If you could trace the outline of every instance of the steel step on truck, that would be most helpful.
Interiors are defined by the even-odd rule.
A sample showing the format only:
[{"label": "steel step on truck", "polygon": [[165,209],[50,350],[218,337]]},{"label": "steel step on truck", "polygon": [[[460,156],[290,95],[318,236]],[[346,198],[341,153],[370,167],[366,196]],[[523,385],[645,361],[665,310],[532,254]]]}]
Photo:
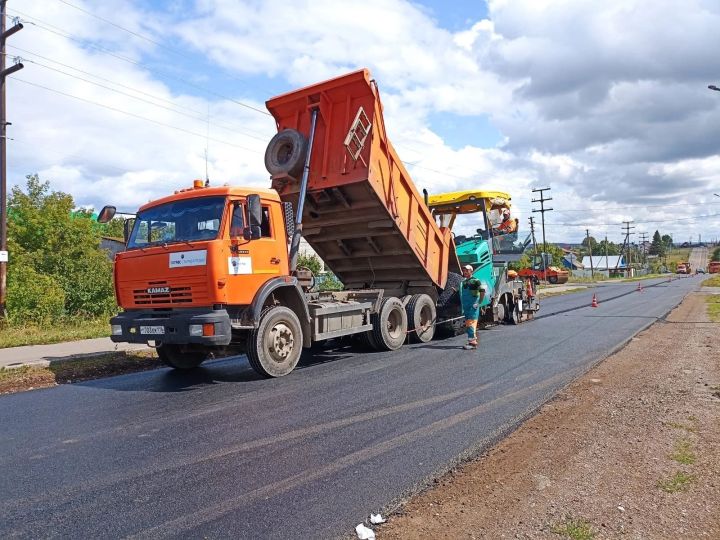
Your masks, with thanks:
[{"label": "steel step on truck", "polygon": [[[367,70],[361,70],[276,97],[265,104],[276,122],[278,132],[266,147],[265,164],[271,176],[271,189],[225,186],[212,188],[201,182],[140,207],[134,219],[126,221],[126,250],[116,255],[114,275],[117,302],[123,311],[111,319],[113,342],[150,343],[165,363],[177,369],[195,368],[208,358],[244,351],[254,369],[263,376],[274,377],[290,374],[298,362],[302,349],[332,338],[354,336],[376,350],[394,350],[408,340],[428,342],[444,321],[462,316],[455,277],[448,288],[448,276],[459,276],[460,268],[450,227],[438,225],[387,137],[378,89]],[[298,248],[302,236],[344,284],[340,292],[313,292],[311,272],[297,267]],[[115,207],[105,207],[99,217],[105,222],[114,216]]]}]

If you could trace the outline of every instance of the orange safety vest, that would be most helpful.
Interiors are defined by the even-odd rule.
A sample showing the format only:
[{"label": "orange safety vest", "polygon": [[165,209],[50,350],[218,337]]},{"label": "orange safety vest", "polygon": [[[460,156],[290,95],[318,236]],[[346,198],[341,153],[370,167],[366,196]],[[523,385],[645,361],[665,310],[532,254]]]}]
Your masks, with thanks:
[{"label": "orange safety vest", "polygon": [[515,232],[517,228],[516,220],[512,219],[507,219],[498,226],[496,230],[506,234]]}]

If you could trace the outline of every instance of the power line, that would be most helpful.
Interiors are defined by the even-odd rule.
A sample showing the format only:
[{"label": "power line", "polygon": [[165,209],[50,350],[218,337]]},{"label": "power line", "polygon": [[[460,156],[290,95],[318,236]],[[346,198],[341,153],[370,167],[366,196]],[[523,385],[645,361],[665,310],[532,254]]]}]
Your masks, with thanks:
[{"label": "power line", "polygon": [[546,275],[547,266],[545,258],[547,252],[547,248],[545,232],[545,219],[544,214],[548,211],[552,211],[554,208],[545,208],[544,203],[553,199],[551,198],[545,198],[544,193],[546,191],[550,191],[551,187],[543,188],[532,189],[532,193],[540,193],[540,199],[532,199],[532,203],[540,202],[540,209],[533,209],[532,213],[541,212],[541,218],[543,241],[543,252],[541,256],[542,260],[543,280],[547,280],[547,273]]},{"label": "power line", "polygon": [[182,78],[176,77],[156,68],[151,68],[147,65],[125,56],[115,53],[109,49],[86,41],[72,34],[32,16],[13,9],[12,11],[24,17],[28,17],[34,20],[23,20],[26,22],[46,31],[76,42],[84,46],[92,48],[98,51],[123,61],[137,66],[166,79],[173,80],[185,85],[202,91],[229,101],[243,107],[264,115],[271,116],[268,112],[262,110],[238,100],[207,88],[190,82]]},{"label": "power line", "polygon": [[[148,36],[132,30],[117,23],[71,3],[65,0],[57,0],[60,2],[89,16],[130,34],[136,37],[146,41],[184,58],[187,57],[187,53],[176,48],[167,45]],[[249,87],[250,85],[244,80],[229,76],[228,78]],[[256,86],[256,87],[265,91],[266,89]]]},{"label": "power line", "polygon": [[[99,87],[139,101],[185,117],[201,121],[205,123],[208,119],[198,116],[189,114],[179,111],[174,108],[161,105],[134,95],[110,87],[58,69],[41,63],[31,59],[22,59],[25,61],[53,71]],[[212,123],[217,127],[236,133],[240,134],[253,139],[265,142],[269,138],[265,137],[263,138],[257,137],[231,127],[227,127],[221,124]]]},{"label": "power line", "polygon": [[[634,222],[639,224],[662,223],[693,220],[707,218],[720,217],[720,212],[715,214],[711,214],[698,216],[694,216],[686,218],[677,218],[665,220],[635,221]],[[599,227],[608,226],[606,227],[622,226],[624,222],[615,222],[613,223],[588,224],[570,223],[548,223],[548,225],[571,227]]]},{"label": "power line", "polygon": [[[100,107],[161,126],[179,131],[188,134],[206,139],[206,135],[183,128],[164,123],[150,118],[113,107],[64,92],[42,85],[36,83],[13,77],[14,80],[74,99]],[[263,152],[223,140],[210,137],[209,140],[255,153],[262,154]]]},{"label": "power line", "polygon": [[57,0],[60,2],[87,15],[135,36],[146,41],[176,54],[184,55],[186,54],[153,39],[129,29],[118,24],[112,21],[64,0]]},{"label": "power line", "polygon": [[[13,49],[47,61],[108,83],[131,91],[171,105],[176,109],[185,110],[194,113],[206,123],[205,113],[184,105],[180,105],[171,100],[118,82],[58,61],[29,50],[14,46],[8,46]],[[255,131],[237,127],[237,124],[232,123],[221,123],[214,121],[210,124],[220,127],[224,127],[229,130],[244,134],[261,136],[263,141],[268,140],[268,135]],[[59,70],[32,60],[26,60],[42,67],[56,71],[83,80],[83,79],[72,74],[67,74]],[[98,84],[91,81],[87,81],[93,84]]]}]

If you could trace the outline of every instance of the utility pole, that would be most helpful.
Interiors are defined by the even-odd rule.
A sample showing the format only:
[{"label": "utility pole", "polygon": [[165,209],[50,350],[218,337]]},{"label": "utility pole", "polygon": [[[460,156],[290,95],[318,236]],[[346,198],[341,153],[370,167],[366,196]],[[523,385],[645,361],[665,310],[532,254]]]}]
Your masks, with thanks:
[{"label": "utility pole", "polygon": [[531,233],[531,237],[533,245],[534,257],[538,256],[537,255],[537,246],[535,236],[535,227],[534,218],[530,215],[529,220]]},{"label": "utility pole", "polygon": [[647,252],[646,254],[647,248],[646,250],[647,244],[647,237],[648,233],[647,232],[643,232],[641,233],[637,233],[640,235],[642,244],[642,250],[643,264],[646,265],[647,263]]},{"label": "utility pole", "polygon": [[23,25],[18,21],[10,28],[6,29],[7,5],[7,0],[0,0],[0,320],[5,321],[7,314],[6,306],[7,292],[7,266],[8,262],[7,237],[7,164],[6,154],[7,129],[6,92],[6,77],[24,68],[23,63],[17,63],[6,69],[6,42],[8,37],[23,29]]},{"label": "utility pole", "polygon": [[594,279],[594,268],[593,261],[592,248],[590,240],[589,229],[586,229],[586,236],[588,247],[589,253],[589,257],[591,269],[591,278]]},{"label": "utility pole", "polygon": [[547,188],[540,188],[531,190],[534,193],[540,193],[540,199],[532,199],[532,203],[540,202],[540,209],[533,209],[532,212],[541,212],[542,233],[543,243],[542,264],[543,274],[543,278],[546,279],[546,268],[545,259],[547,252],[547,248],[545,232],[545,227],[544,216],[545,212],[553,210],[552,208],[545,208],[544,203],[553,199],[544,197],[544,192],[550,190],[551,188]]},{"label": "utility pole", "polygon": [[608,279],[609,277],[609,265],[608,246],[608,242],[607,235],[605,235],[605,247],[606,263],[606,267],[608,271]]},{"label": "utility pole", "polygon": [[[628,268],[630,271],[631,259],[631,251],[630,236],[634,234],[630,231],[636,227],[630,225],[633,221],[623,221],[623,232],[625,236],[622,249],[621,248],[620,256],[626,253],[626,247],[627,245]],[[617,271],[619,264],[620,258],[619,256],[616,264],[615,271]]]}]

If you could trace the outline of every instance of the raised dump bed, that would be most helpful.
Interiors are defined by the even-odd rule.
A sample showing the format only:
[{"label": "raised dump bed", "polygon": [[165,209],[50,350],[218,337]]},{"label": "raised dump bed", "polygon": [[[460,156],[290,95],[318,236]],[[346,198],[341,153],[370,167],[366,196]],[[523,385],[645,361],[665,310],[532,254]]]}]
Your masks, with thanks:
[{"label": "raised dump bed", "polygon": [[[312,109],[318,111],[303,218],[303,236],[348,289],[384,289],[386,295],[401,296],[406,294],[425,293],[434,298],[445,285],[449,271],[460,273],[450,229],[437,225],[387,136],[377,87],[368,70],[364,69],[270,99],[266,106],[276,120],[279,133],[286,129],[296,130],[310,139]],[[289,175],[280,172],[272,176],[272,187],[278,191],[282,200],[297,205],[302,167],[293,167]],[[301,144],[289,137],[287,144],[268,148],[266,159],[284,160]]]}]

